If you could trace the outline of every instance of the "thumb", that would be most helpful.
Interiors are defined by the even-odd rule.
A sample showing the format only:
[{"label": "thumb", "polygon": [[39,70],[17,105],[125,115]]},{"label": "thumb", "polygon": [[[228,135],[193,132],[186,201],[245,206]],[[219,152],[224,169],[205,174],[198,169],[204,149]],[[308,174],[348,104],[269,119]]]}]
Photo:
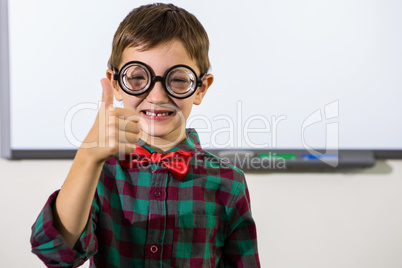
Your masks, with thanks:
[{"label": "thumb", "polygon": [[102,95],[102,102],[106,103],[105,104],[105,107],[109,107],[111,104],[113,107],[113,90],[109,80],[105,78],[104,77],[101,81],[102,86],[103,90]]}]

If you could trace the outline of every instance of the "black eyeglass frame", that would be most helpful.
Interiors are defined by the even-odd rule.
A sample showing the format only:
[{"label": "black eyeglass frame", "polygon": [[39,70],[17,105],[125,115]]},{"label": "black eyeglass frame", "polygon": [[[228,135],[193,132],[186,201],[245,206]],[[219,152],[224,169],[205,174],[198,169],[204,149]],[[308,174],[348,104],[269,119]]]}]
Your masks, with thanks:
[{"label": "black eyeglass frame", "polygon": [[[155,82],[160,81],[163,85],[166,92],[171,96],[177,99],[184,99],[189,97],[193,95],[197,89],[197,88],[202,86],[205,73],[200,80],[196,73],[192,68],[188,66],[183,64],[175,65],[171,67],[165,72],[164,76],[155,76],[152,70],[149,66],[142,62],[138,61],[130,61],[123,65],[121,69],[113,74],[113,80],[118,81],[119,84],[123,91],[130,95],[137,96],[144,94],[153,88]],[[179,67],[183,67],[189,69],[195,76],[195,80],[196,80],[194,89],[192,91],[189,95],[181,96],[179,94],[188,94],[188,91],[184,93],[177,93],[168,87],[166,82],[166,78],[172,70]],[[135,93],[127,88],[122,81],[123,75],[126,70],[129,66],[133,65],[138,64],[144,66],[150,75],[150,80],[148,88],[146,90],[139,93]]]}]

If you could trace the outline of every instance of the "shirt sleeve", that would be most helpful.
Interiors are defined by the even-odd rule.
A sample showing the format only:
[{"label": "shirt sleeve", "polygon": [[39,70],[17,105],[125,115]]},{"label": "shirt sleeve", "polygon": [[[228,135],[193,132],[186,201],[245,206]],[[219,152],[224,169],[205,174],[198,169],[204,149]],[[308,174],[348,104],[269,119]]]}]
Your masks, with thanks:
[{"label": "shirt sleeve", "polygon": [[251,213],[250,198],[246,182],[243,174],[243,179],[238,188],[237,193],[232,203],[232,214],[230,219],[228,236],[224,244],[223,255],[224,267],[245,267],[249,268],[260,267],[257,245],[257,239],[256,226]]},{"label": "shirt sleeve", "polygon": [[88,222],[82,234],[73,249],[69,248],[58,231],[53,225],[54,220],[53,207],[59,191],[55,191],[49,198],[32,227],[31,240],[32,252],[38,256],[44,263],[48,267],[77,267],[84,263],[88,259],[97,252],[97,240],[95,236],[96,223],[97,221],[96,212],[97,208],[96,203],[96,197],[94,200]]}]

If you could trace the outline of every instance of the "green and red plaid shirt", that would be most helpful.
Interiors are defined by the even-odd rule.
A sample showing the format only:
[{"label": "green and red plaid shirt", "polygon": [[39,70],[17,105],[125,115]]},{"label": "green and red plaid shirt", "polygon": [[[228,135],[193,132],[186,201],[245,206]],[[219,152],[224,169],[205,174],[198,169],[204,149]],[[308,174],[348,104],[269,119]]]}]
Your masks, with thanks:
[{"label": "green and red plaid shirt", "polygon": [[[258,255],[255,223],[251,215],[249,194],[243,172],[232,165],[201,149],[197,133],[192,129],[187,129],[187,140],[169,151],[182,150],[191,151],[190,171],[182,182],[174,178],[164,166],[153,163],[147,166],[125,169],[120,166],[118,157],[111,158],[105,163],[99,180],[88,223],[82,235],[73,249],[69,249],[57,230],[53,226],[52,207],[57,196],[57,191],[51,196],[32,227],[32,251],[49,267],[77,267],[90,258],[90,267],[244,267],[248,268],[260,267]],[[146,144],[142,146],[152,153],[153,149]]]}]

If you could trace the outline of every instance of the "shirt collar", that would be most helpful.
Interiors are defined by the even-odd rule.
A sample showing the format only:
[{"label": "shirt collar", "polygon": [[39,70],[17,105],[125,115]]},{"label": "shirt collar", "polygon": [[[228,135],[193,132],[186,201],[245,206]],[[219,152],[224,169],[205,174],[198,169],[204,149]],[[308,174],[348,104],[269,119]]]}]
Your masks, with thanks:
[{"label": "shirt collar", "polygon": [[[179,150],[190,151],[193,155],[197,153],[200,153],[202,150],[200,143],[198,134],[195,129],[191,128],[187,128],[186,131],[186,139],[171,149],[165,152],[165,153]],[[150,153],[154,153],[155,151],[151,146],[142,140],[141,141],[141,138],[137,144],[142,147],[149,151]]]}]

